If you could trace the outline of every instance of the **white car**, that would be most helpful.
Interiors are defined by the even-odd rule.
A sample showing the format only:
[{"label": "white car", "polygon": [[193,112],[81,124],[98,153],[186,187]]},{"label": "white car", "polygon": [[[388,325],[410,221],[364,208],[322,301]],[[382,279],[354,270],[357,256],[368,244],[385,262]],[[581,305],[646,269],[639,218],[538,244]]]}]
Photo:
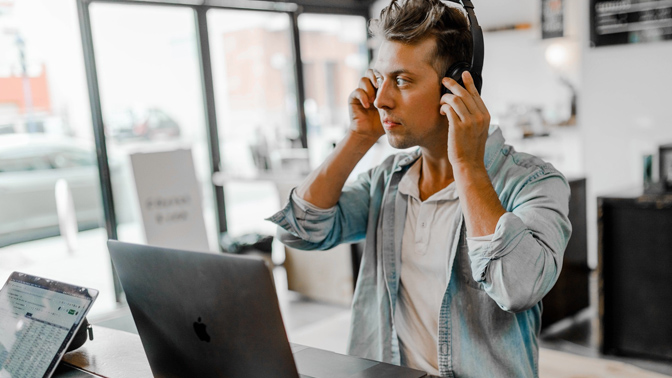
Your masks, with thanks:
[{"label": "white car", "polygon": [[[23,241],[58,235],[59,231],[55,195],[55,185],[58,179],[66,179],[72,192],[79,231],[104,226],[101,192],[94,145],[72,138],[40,134],[9,134],[0,136],[0,247]],[[109,159],[110,168],[113,181],[113,195],[126,193],[124,183],[114,181],[118,176],[120,182],[125,175],[120,174],[123,165],[114,159]]]}]

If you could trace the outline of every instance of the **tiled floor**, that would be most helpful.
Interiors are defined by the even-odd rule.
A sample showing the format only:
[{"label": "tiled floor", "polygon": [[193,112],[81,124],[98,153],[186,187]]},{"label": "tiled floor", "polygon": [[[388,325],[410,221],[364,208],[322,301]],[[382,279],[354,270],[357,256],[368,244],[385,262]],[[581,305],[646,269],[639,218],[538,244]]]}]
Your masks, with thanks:
[{"label": "tiled floor", "polygon": [[589,308],[579,313],[575,316],[571,318],[565,319],[553,325],[542,335],[540,345],[543,348],[569,353],[582,356],[605,360],[622,362],[631,365],[650,371],[672,376],[672,361],[631,357],[604,355],[600,353],[596,342],[597,338],[595,329],[597,325],[595,320],[597,316],[597,311],[593,308]]}]

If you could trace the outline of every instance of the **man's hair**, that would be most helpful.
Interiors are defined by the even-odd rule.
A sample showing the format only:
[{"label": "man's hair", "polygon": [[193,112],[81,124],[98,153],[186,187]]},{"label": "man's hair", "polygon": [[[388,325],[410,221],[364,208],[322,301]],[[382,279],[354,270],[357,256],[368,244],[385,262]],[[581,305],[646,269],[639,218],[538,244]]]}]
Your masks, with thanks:
[{"label": "man's hair", "polygon": [[414,45],[430,37],[435,37],[436,46],[430,63],[441,80],[452,63],[462,61],[471,62],[473,47],[472,37],[468,21],[460,9],[448,6],[437,0],[394,0],[381,11],[380,18],[371,20],[369,26],[370,32],[375,36],[382,37],[389,41],[394,41]]}]

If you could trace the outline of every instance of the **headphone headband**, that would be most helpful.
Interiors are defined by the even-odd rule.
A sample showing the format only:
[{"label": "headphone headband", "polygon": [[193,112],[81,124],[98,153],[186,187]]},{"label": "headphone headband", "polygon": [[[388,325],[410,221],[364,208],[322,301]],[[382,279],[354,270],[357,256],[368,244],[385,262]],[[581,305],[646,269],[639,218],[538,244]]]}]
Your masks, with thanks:
[{"label": "headphone headband", "polygon": [[470,0],[460,0],[468,15],[473,42],[473,51],[471,65],[472,73],[476,73],[480,76],[482,72],[484,57],[484,42],[482,30],[479,24],[474,11],[474,6]]}]

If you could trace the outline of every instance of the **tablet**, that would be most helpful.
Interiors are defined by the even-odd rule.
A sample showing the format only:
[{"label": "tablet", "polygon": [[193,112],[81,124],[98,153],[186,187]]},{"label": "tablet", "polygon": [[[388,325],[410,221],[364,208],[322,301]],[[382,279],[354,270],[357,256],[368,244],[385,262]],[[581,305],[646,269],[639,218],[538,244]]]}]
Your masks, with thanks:
[{"label": "tablet", "polygon": [[81,287],[14,271],[0,291],[0,378],[19,378],[50,377],[74,336],[98,294],[98,290]]}]

